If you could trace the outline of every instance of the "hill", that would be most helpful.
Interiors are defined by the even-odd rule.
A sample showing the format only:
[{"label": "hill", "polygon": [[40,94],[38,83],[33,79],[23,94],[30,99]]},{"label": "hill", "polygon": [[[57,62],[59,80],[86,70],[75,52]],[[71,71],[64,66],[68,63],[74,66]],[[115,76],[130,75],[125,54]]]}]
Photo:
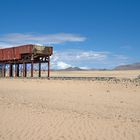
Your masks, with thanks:
[{"label": "hill", "polygon": [[84,70],[78,67],[69,67],[65,69],[61,69],[61,71],[80,71]]},{"label": "hill", "polygon": [[135,63],[133,64],[125,65],[121,65],[114,68],[114,70],[140,70],[140,63]]}]

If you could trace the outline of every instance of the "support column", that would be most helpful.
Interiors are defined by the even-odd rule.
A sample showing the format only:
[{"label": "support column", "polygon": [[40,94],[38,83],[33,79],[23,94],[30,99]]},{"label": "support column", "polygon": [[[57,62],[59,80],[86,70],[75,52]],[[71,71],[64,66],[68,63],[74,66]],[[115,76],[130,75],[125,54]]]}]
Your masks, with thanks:
[{"label": "support column", "polygon": [[23,62],[23,77],[25,77],[25,62]]},{"label": "support column", "polygon": [[27,77],[27,63],[25,63],[25,77]]},{"label": "support column", "polygon": [[48,80],[50,77],[50,56],[48,56]]},{"label": "support column", "polygon": [[2,77],[5,77],[5,63],[3,63],[2,66]]},{"label": "support column", "polygon": [[19,77],[19,64],[15,64],[15,77]]},{"label": "support column", "polygon": [[41,62],[39,62],[39,77],[41,77]]},{"label": "support column", "polygon": [[2,66],[2,77],[5,77],[5,63],[3,63]]},{"label": "support column", "polygon": [[27,75],[27,65],[24,61],[23,63],[23,77],[26,77]]},{"label": "support column", "polygon": [[13,64],[9,64],[9,77],[13,77]]},{"label": "support column", "polygon": [[31,65],[31,77],[33,77],[33,66],[34,64],[32,60]]},{"label": "support column", "polygon": [[17,77],[19,77],[19,64],[17,64]]}]

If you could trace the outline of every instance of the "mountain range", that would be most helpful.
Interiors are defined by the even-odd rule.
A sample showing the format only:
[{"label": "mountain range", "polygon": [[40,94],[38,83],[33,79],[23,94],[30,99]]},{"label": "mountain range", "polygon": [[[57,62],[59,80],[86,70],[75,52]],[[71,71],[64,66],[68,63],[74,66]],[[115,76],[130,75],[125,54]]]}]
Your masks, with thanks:
[{"label": "mountain range", "polygon": [[[121,65],[120,65],[112,69],[113,70],[140,70],[140,63],[133,63],[135,64]],[[84,69],[77,67],[67,67],[69,68],[58,70],[61,71],[81,71],[94,70],[104,70],[104,71],[108,69],[94,69],[96,68],[88,69]]]},{"label": "mountain range", "polygon": [[114,70],[140,70],[140,63],[133,63],[135,64],[122,65],[115,67]]}]

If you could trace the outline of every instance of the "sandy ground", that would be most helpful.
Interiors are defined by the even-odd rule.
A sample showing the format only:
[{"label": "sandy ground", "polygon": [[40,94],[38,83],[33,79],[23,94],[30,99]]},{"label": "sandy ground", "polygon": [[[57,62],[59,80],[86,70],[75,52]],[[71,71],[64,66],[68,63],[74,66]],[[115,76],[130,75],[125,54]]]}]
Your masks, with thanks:
[{"label": "sandy ground", "polygon": [[[58,77],[56,76],[63,77],[82,77],[80,76],[85,77],[110,77],[125,78],[133,78],[131,79],[138,77],[136,76],[140,75],[140,70],[130,70],[124,71],[126,70],[115,71],[115,70],[113,71],[52,71],[51,74],[52,78],[54,76]],[[42,73],[43,75],[47,75],[46,73]]]},{"label": "sandy ground", "polygon": [[128,81],[100,81],[64,80],[58,80],[36,79],[0,79],[0,140],[140,140],[140,88],[139,83],[136,83]]}]

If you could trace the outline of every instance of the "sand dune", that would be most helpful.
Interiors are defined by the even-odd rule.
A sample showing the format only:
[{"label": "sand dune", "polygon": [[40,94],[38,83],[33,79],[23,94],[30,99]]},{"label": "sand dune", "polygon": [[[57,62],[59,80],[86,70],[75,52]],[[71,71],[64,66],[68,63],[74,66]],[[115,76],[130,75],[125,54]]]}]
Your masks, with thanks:
[{"label": "sand dune", "polygon": [[139,83],[136,83],[128,81],[123,82],[103,81],[99,81],[65,80],[25,79],[0,79],[0,140],[140,140],[140,88]]}]

